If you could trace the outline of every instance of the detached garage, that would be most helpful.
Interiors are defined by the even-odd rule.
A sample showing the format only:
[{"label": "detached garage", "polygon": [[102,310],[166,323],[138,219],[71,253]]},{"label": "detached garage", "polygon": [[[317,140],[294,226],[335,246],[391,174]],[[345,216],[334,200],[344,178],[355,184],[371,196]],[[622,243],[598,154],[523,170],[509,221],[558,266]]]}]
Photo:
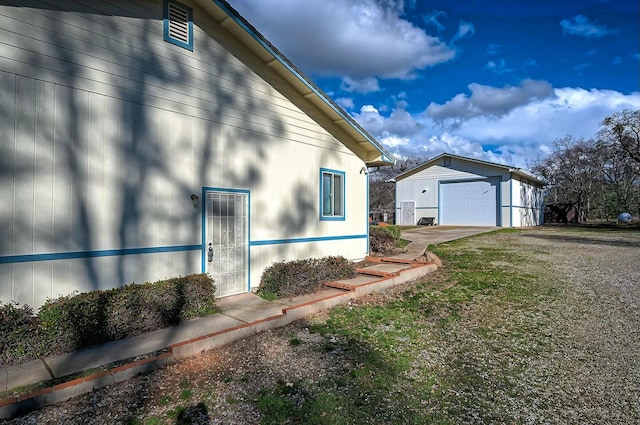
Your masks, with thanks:
[{"label": "detached garage", "polygon": [[399,175],[394,179],[396,183],[396,210],[397,224],[406,225],[416,224],[420,221],[443,225],[518,227],[541,225],[544,211],[542,192],[544,182],[515,167],[449,154],[443,154]]}]

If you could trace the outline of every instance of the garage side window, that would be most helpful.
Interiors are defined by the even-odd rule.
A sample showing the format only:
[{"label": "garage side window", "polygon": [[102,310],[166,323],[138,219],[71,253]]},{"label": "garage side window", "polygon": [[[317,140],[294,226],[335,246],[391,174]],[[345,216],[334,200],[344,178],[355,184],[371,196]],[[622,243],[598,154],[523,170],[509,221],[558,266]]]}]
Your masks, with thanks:
[{"label": "garage side window", "polygon": [[345,173],[338,171],[326,169],[320,169],[320,220],[345,220]]},{"label": "garage side window", "polygon": [[164,40],[168,42],[184,48],[193,51],[193,10],[190,8],[174,0],[164,0]]}]

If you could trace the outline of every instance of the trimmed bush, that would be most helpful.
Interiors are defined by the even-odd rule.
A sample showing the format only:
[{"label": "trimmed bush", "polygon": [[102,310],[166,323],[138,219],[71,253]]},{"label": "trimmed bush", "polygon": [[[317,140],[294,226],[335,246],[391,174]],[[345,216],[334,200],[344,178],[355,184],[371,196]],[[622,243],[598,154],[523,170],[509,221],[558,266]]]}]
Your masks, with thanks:
[{"label": "trimmed bush", "polygon": [[330,256],[317,259],[308,259],[275,263],[264,271],[257,291],[258,295],[268,298],[276,297],[291,297],[311,293],[320,289],[323,284],[336,280],[356,277],[355,265],[341,256]]},{"label": "trimmed bush", "polygon": [[43,340],[39,326],[39,320],[34,314],[32,309],[26,305],[19,307],[15,304],[0,304],[0,365],[14,364],[31,360],[38,357],[47,350],[47,344]]},{"label": "trimmed bush", "polygon": [[35,316],[29,307],[18,308],[13,305],[0,305],[0,359],[3,364],[14,364],[42,357],[68,352],[88,346],[131,337],[173,325],[194,317],[216,312],[214,293],[215,287],[212,279],[203,273],[184,277],[143,284],[132,284],[119,288],[67,296],[47,301]]}]

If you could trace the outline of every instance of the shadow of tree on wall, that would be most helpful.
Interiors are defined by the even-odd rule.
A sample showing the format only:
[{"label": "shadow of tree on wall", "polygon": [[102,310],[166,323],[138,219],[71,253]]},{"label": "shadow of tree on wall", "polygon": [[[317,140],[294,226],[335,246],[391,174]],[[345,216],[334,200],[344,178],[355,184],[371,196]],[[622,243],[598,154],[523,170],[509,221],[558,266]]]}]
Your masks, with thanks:
[{"label": "shadow of tree on wall", "polygon": [[541,193],[542,189],[536,187],[531,184],[525,182],[521,182],[520,187],[520,199],[524,208],[522,208],[522,226],[529,226],[541,223],[541,220],[543,216],[544,202]]},{"label": "shadow of tree on wall", "polygon": [[[7,13],[3,19],[37,23],[37,27],[23,27],[22,32],[33,31],[35,37],[21,46],[14,68],[2,71],[3,94],[12,94],[10,101],[0,103],[2,128],[17,133],[12,123],[33,122],[32,147],[45,156],[16,154],[9,143],[0,145],[0,175],[5,182],[13,179],[26,188],[25,215],[2,215],[0,227],[12,233],[0,241],[0,255],[66,253],[78,253],[77,258],[16,264],[3,268],[13,274],[17,268],[33,276],[50,276],[47,283],[35,277],[31,296],[35,304],[42,303],[53,286],[53,295],[65,295],[75,290],[90,291],[141,281],[155,266],[130,255],[81,255],[109,250],[126,250],[168,245],[195,246],[201,244],[201,205],[194,208],[189,197],[205,186],[263,190],[269,158],[304,138],[307,131],[286,124],[273,100],[276,90],[263,81],[277,81],[276,86],[288,87],[283,78],[259,62],[248,61],[249,70],[239,63],[247,58],[247,52],[223,29],[201,17],[205,13],[196,8],[195,53],[165,43],[162,38],[162,12],[160,3],[146,5],[117,0],[112,2],[70,3],[62,10],[55,5],[35,3],[26,8],[17,1],[2,3]],[[310,179],[294,183],[291,207],[283,214],[269,218],[271,225],[280,229],[279,237],[294,238],[320,234],[317,165],[312,165]],[[331,165],[345,150],[334,138],[340,130],[319,136],[319,167]],[[290,87],[281,94],[322,126],[327,126],[311,102]],[[313,255],[314,249],[284,244],[277,247],[280,257]],[[182,269],[191,270],[199,265],[192,252],[171,254],[180,260]],[[36,118],[31,108],[15,109],[15,103],[34,101],[41,110]],[[31,239],[31,249],[16,249],[16,238]],[[28,95],[15,89],[18,79],[32,86]],[[351,229],[345,224],[342,234],[367,232]],[[33,210],[46,217],[36,223]],[[80,273],[71,263],[82,264]]]},{"label": "shadow of tree on wall", "polygon": [[[51,176],[44,173],[36,174],[33,186],[49,186],[57,214],[65,213],[65,219],[36,229],[28,215],[16,217],[13,223],[2,223],[2,229],[12,229],[15,235],[33,235],[37,248],[24,253],[77,252],[111,249],[143,248],[155,240],[171,240],[172,245],[195,245],[201,242],[200,211],[191,205],[190,194],[199,192],[202,186],[255,189],[263,179],[264,168],[260,164],[286,137],[285,125],[271,108],[269,94],[254,91],[256,76],[241,69],[233,55],[206,37],[211,36],[239,53],[240,49],[230,43],[229,35],[205,21],[196,30],[196,53],[207,62],[193,61],[191,52],[169,45],[162,40],[161,11],[159,3],[148,9],[122,1],[109,3],[73,4],[63,12],[44,4],[33,10],[20,10],[21,16],[37,16],[48,45],[57,47],[53,59],[47,59],[35,48],[25,47],[20,59],[29,75],[33,68],[51,89],[33,95],[55,112],[51,133],[37,138],[33,144],[52,153]],[[68,281],[86,281],[85,291],[131,282],[133,276],[145,276],[145,263],[120,255],[105,267],[103,258],[85,256],[82,260],[85,276],[68,276]],[[14,156],[11,147],[2,144],[2,179],[22,181],[34,170],[33,157]],[[15,111],[10,104],[1,103],[3,115],[18,122],[29,121],[28,111]],[[184,169],[177,169],[172,155],[186,150],[191,159]],[[1,240],[2,253],[13,254],[13,235]],[[194,268],[193,253],[181,254],[184,269]],[[48,60],[52,61],[48,70],[37,67]],[[98,183],[103,184],[101,195],[93,190]],[[231,165],[223,158],[238,158]],[[66,24],[68,19],[78,19],[72,26]],[[152,235],[172,233],[172,238]],[[122,35],[130,36],[132,41],[123,41]],[[183,95],[184,103],[174,100]],[[110,226],[114,233],[104,233]],[[168,93],[163,99],[158,93]],[[170,122],[158,122],[159,117]]]}]

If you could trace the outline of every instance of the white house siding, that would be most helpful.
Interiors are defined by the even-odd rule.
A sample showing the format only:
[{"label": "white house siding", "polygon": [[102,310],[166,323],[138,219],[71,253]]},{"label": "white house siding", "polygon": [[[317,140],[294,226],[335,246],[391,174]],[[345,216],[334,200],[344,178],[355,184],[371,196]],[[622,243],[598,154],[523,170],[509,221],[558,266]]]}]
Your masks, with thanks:
[{"label": "white house siding", "polygon": [[541,225],[543,223],[544,211],[544,207],[542,189],[538,186],[521,178],[515,176],[512,180],[513,192],[512,196],[513,212],[513,218],[512,225],[515,227],[521,227]]},{"label": "white house siding", "polygon": [[[202,207],[194,208],[190,194],[201,196],[202,187],[241,189],[250,192],[251,286],[256,286],[263,268],[274,261],[332,254],[357,259],[366,255],[366,177],[357,172],[365,164],[313,119],[324,119],[316,109],[191,2],[181,1],[194,9],[194,52],[162,41],[162,1],[59,2],[54,6],[36,1],[3,1],[0,10],[0,157],[0,301],[14,300],[37,307],[50,297],[202,271]],[[337,169],[346,173],[346,219],[342,221],[319,221],[319,168]]]}]

